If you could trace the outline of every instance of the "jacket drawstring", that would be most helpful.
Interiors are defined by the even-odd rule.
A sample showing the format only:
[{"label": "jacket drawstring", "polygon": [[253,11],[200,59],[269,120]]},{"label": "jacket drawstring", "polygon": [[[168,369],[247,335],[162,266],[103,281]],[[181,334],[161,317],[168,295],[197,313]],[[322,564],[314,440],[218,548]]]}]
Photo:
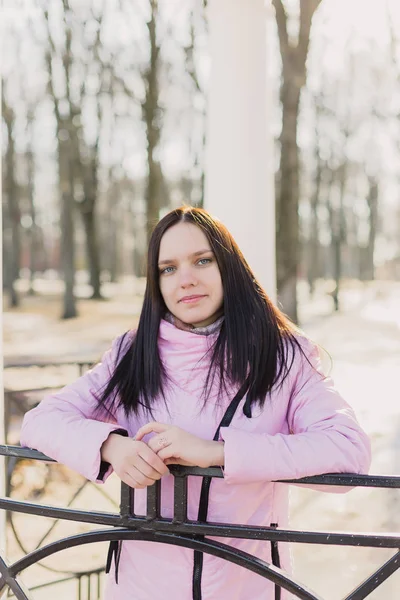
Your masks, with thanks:
[{"label": "jacket drawstring", "polygon": [[[240,402],[245,394],[249,384],[247,379],[230,403],[214,435],[213,440],[218,442],[221,427],[228,427],[231,422]],[[192,596],[193,600],[202,600],[201,584],[203,567],[203,552],[196,550],[194,552],[194,558],[192,582]],[[198,519],[199,522],[207,522],[207,517],[210,489],[212,477],[203,477],[199,504]],[[203,540],[205,536],[199,535],[197,539]]]},{"label": "jacket drawstring", "polygon": [[122,548],[122,541],[111,541],[109,547],[106,564],[106,568],[105,573],[108,574],[111,568],[113,557],[115,561],[115,581],[118,585],[118,577],[119,565]]}]

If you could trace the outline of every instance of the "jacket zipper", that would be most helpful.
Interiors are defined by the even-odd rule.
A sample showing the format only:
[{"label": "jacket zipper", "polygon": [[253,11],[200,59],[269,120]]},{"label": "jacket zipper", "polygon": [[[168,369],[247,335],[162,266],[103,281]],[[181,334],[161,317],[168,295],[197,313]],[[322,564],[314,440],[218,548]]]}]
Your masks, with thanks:
[{"label": "jacket zipper", "polygon": [[[271,554],[272,564],[280,569],[281,566],[279,554],[278,542],[273,540],[271,543]],[[281,600],[281,587],[275,584],[275,600]],[[271,523],[270,526],[273,530],[278,528],[278,523]]]}]

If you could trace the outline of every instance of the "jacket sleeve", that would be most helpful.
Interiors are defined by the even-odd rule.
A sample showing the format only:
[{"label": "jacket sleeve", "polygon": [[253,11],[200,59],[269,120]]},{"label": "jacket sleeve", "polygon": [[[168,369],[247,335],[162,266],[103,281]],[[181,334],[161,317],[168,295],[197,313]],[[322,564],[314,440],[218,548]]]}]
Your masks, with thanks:
[{"label": "jacket sleeve", "polygon": [[[358,423],[353,411],[335,389],[332,380],[323,374],[317,348],[310,343],[302,343],[308,360],[301,355],[296,357],[292,367],[295,373],[291,399],[289,403],[287,415],[289,434],[278,433],[274,435],[247,432],[233,427],[221,428],[221,437],[225,443],[225,459],[224,476],[227,483],[243,483],[294,479],[327,473],[367,473],[371,460],[369,439]],[[323,486],[324,491],[340,491],[328,488]]]},{"label": "jacket sleeve", "polygon": [[56,394],[45,397],[37,407],[26,413],[23,420],[20,438],[21,445],[39,450],[57,461],[66,465],[92,481],[104,482],[112,471],[112,467],[107,463],[101,461],[100,447],[112,431],[125,435],[129,434],[117,424],[114,416],[105,410],[100,413],[97,409],[97,398],[112,375],[122,347],[127,341],[124,335],[114,341],[112,347],[102,356],[102,361],[72,384],[65,387]]}]

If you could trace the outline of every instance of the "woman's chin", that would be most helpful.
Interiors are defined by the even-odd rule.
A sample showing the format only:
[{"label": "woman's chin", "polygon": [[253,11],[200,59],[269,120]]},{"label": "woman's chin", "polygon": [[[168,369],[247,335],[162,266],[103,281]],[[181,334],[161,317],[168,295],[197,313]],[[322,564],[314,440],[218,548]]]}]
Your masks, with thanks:
[{"label": "woman's chin", "polygon": [[179,319],[185,323],[190,325],[194,325],[198,322],[202,322],[208,319],[209,317],[210,316],[199,313],[195,311],[187,311],[182,314],[178,315],[177,314],[178,320]]},{"label": "woman's chin", "polygon": [[213,322],[213,316],[203,311],[191,310],[185,311],[179,311],[179,314],[175,314],[176,318],[188,325],[195,326],[193,327],[203,326],[203,323],[208,324]]}]

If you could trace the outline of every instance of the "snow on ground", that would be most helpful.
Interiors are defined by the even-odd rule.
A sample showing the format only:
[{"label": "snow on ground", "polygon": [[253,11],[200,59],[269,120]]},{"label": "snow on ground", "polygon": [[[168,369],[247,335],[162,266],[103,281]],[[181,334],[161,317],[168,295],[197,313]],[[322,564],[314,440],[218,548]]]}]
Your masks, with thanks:
[{"label": "snow on ground", "polygon": [[[321,281],[314,299],[309,300],[305,285],[300,286],[300,317],[304,331],[326,349],[332,358],[333,367],[327,358],[325,362],[342,394],[354,407],[360,421],[371,437],[373,448],[373,461],[371,472],[377,474],[400,474],[400,395],[398,382],[400,371],[400,283],[378,282],[366,284],[348,282],[343,290],[341,313],[332,314],[332,298],[325,292],[326,284]],[[117,285],[108,284],[106,291],[111,299],[99,303],[83,299],[88,290],[82,286],[79,307],[81,315],[77,320],[59,321],[60,308],[59,291],[52,282],[39,282],[40,296],[25,298],[21,309],[4,311],[4,357],[79,357],[95,361],[109,345],[111,339],[134,325],[140,308],[143,282],[127,280]],[[327,494],[291,487],[291,526],[295,529],[370,532],[400,532],[400,490],[357,489],[345,494]],[[394,552],[379,549],[297,545],[294,549],[295,575],[326,600],[341,599],[389,558]],[[398,572],[368,597],[372,600],[394,600],[400,597],[400,576]],[[13,387],[21,383],[21,373],[15,370],[6,372],[6,385]],[[31,369],[28,388],[43,384],[43,373]],[[49,591],[35,594],[38,600],[54,597]],[[71,377],[76,375],[57,371],[51,375],[56,378]],[[95,555],[100,562],[104,549]],[[111,492],[116,497],[116,481]]]},{"label": "snow on ground", "polygon": [[[389,282],[377,282],[376,284],[347,289],[343,296],[343,313],[331,315],[326,311],[328,300],[323,297],[302,306],[303,327],[310,336],[328,350],[333,360],[332,375],[339,390],[355,409],[360,421],[371,437],[373,452],[371,473],[400,475],[400,395],[398,381],[400,370],[400,285]],[[293,488],[292,497],[292,527],[370,532],[400,532],[400,490],[356,489],[345,495],[322,494]],[[303,546],[296,549],[294,553],[297,575],[328,600],[342,598],[360,582],[393,555],[393,551],[374,549],[316,547],[312,550]],[[400,597],[400,573],[396,573],[370,596],[371,600],[394,600]]]}]

